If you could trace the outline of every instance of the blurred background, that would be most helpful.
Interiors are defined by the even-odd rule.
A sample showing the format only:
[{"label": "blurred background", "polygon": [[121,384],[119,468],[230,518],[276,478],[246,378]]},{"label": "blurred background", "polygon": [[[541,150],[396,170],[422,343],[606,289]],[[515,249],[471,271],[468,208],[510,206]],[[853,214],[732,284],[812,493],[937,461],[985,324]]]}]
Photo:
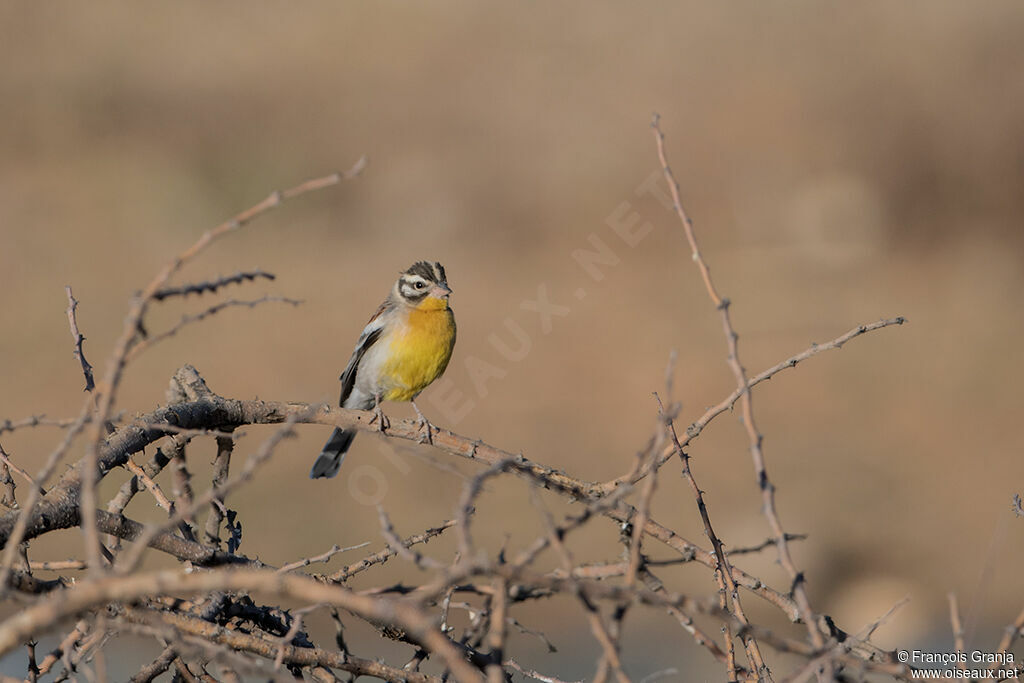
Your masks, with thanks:
[{"label": "blurred background", "polygon": [[[66,325],[64,285],[73,285],[87,355],[101,375],[132,293],[200,233],[278,189],[370,158],[360,178],[289,203],[211,248],[185,271],[182,282],[261,267],[278,278],[227,291],[225,297],[290,296],[306,303],[229,310],[158,345],[130,367],[117,406],[131,415],[161,404],[170,374],[189,361],[222,396],[332,402],[353,342],[400,270],[419,259],[440,260],[448,270],[460,336],[446,379],[423,394],[421,405],[435,423],[595,481],[625,473],[652,433],[670,351],[678,352],[673,388],[685,426],[732,389],[719,319],[707,298],[676,219],[649,190],[659,168],[648,121],[659,111],[673,167],[720,291],[731,299],[743,362],[751,373],[878,317],[906,316],[909,324],[876,332],[788,371],[755,390],[755,407],[786,530],[810,536],[794,546],[815,608],[856,632],[906,596],[911,600],[875,636],[885,646],[951,649],[946,594],[960,596],[970,649],[991,647],[1021,608],[1024,522],[1011,513],[1011,494],[1024,490],[1021,408],[1024,260],[1024,6],[1017,2],[941,3],[711,3],[446,5],[439,9],[404,3],[102,5],[6,3],[0,10],[0,312],[0,418],[77,415],[84,385]],[[360,435],[337,480],[308,480],[308,468],[330,430],[307,426],[233,500],[243,525],[242,552],[275,564],[365,541],[381,546],[376,504],[386,507],[400,535],[410,535],[453,515],[469,466],[424,447]],[[760,543],[768,534],[741,424],[724,414],[689,449],[719,535],[732,547]],[[577,609],[555,601],[524,606],[513,616],[546,632],[561,653],[524,634],[511,637],[521,662],[558,677],[588,678],[599,650]],[[680,680],[720,675],[720,667],[665,615],[633,613],[623,638],[625,666],[638,678],[669,667]],[[475,534],[485,547],[520,549],[543,529],[523,482],[493,482],[480,502]],[[661,476],[653,516],[696,541],[705,542],[691,496],[672,463]],[[58,431],[40,428],[2,435],[3,447],[33,473],[60,438]],[[616,528],[601,520],[570,543],[579,560],[617,560]],[[674,589],[707,596],[715,589],[710,571],[686,566],[661,572]],[[218,300],[209,296],[159,305],[147,322],[156,332]],[[352,623],[348,637],[358,655],[390,657],[409,652]],[[39,546],[36,559],[81,557],[80,532],[68,531]],[[737,563],[783,590],[789,582],[771,552]],[[188,452],[195,475],[207,478],[215,445],[200,440]],[[356,586],[423,577],[396,561]],[[798,635],[753,596],[744,600],[755,620]],[[160,512],[141,494],[127,514],[157,520]],[[251,454],[270,430],[251,428],[237,453]],[[125,658],[125,671],[159,651],[146,645]],[[560,308],[551,318],[531,310],[542,296]],[[426,548],[446,558],[455,544],[442,538]],[[413,415],[406,405],[388,405],[393,418]],[[5,667],[25,672],[20,652]],[[580,251],[604,254],[595,267]],[[649,542],[654,557],[672,554]]]}]

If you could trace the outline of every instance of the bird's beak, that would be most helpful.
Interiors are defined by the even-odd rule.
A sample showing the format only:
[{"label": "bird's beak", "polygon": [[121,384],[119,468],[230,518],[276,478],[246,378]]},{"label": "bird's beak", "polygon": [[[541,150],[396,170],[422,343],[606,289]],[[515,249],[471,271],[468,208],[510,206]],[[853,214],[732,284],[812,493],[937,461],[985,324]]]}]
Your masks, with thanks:
[{"label": "bird's beak", "polygon": [[430,295],[437,298],[447,299],[452,292],[452,291],[446,282],[442,281],[442,282],[434,284],[430,292]]}]

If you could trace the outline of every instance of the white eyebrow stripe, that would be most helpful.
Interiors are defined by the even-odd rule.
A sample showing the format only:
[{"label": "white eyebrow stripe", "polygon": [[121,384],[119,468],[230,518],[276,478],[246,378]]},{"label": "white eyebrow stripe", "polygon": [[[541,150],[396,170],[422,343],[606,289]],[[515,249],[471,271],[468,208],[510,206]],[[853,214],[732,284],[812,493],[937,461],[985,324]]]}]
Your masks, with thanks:
[{"label": "white eyebrow stripe", "polygon": [[[419,289],[415,287],[413,282],[408,281],[404,279],[400,281],[399,292],[402,297],[408,301],[418,301],[426,296],[428,292],[425,286]],[[426,281],[417,277],[415,282],[426,284]]]}]

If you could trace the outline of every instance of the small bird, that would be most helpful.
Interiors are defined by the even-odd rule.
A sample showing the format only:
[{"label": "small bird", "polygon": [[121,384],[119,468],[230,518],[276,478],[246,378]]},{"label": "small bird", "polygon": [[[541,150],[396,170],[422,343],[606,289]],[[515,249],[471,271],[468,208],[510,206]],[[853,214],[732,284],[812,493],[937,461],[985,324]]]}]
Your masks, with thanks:
[{"label": "small bird", "polygon": [[[430,440],[432,426],[415,404],[415,398],[445,371],[451,357],[456,338],[456,327],[449,301],[451,290],[448,285],[444,267],[438,262],[418,261],[400,275],[390,293],[364,328],[341,378],[340,407],[363,410],[374,409],[378,429],[383,432],[389,425],[379,406],[382,401],[411,401],[417,414],[420,429],[425,431],[425,440]],[[310,478],[335,477],[357,430],[336,428],[311,469]]]}]

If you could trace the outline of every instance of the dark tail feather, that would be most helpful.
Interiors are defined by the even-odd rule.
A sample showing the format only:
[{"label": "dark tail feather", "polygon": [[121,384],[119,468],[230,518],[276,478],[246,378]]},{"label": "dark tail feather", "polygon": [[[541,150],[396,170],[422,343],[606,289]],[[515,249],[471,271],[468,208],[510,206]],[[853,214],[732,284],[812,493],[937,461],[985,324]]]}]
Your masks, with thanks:
[{"label": "dark tail feather", "polygon": [[345,455],[356,435],[356,430],[343,430],[339,428],[335,428],[330,438],[315,461],[310,473],[310,478],[331,478],[336,476]]}]

